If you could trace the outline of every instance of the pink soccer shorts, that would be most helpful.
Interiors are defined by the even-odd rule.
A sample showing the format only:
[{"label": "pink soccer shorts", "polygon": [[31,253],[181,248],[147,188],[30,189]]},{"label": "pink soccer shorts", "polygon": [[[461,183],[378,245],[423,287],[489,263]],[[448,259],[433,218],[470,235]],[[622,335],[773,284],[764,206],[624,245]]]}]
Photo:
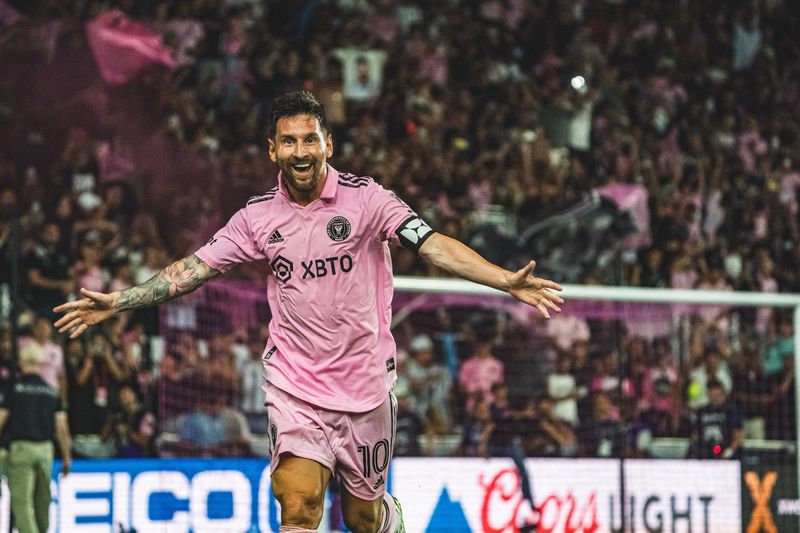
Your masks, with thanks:
[{"label": "pink soccer shorts", "polygon": [[269,435],[271,451],[271,468],[274,473],[283,454],[288,454],[316,461],[335,473],[346,490],[355,497],[371,501],[383,496],[394,444],[397,408],[396,398],[390,392],[382,404],[373,410],[362,413],[352,413],[327,410],[310,404],[267,383],[266,405],[269,422]]}]

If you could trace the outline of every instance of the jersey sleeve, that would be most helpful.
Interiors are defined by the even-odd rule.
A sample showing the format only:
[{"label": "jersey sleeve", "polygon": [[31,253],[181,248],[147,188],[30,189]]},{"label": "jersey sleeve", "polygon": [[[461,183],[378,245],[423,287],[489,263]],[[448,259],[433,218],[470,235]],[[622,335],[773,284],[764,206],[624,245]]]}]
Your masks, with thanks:
[{"label": "jersey sleeve", "polygon": [[368,204],[373,224],[377,229],[378,236],[383,241],[389,241],[394,244],[399,243],[417,254],[422,245],[434,232],[427,223],[423,220],[403,201],[394,193],[376,184],[370,193]]},{"label": "jersey sleeve", "polygon": [[218,231],[208,242],[194,254],[211,267],[221,272],[225,272],[239,263],[261,260],[267,257],[258,247],[252,236],[245,207],[234,214],[225,226]]}]

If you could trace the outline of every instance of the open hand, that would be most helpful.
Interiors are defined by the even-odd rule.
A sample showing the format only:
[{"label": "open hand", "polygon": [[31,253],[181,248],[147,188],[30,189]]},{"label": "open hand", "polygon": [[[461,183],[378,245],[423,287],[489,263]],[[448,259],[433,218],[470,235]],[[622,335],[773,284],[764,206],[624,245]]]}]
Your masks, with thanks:
[{"label": "open hand", "polygon": [[535,261],[530,261],[527,265],[508,277],[508,293],[523,302],[537,308],[545,318],[551,318],[548,309],[561,313],[560,305],[565,301],[553,291],[561,291],[562,287],[555,282],[533,276],[532,272],[536,265]]},{"label": "open hand", "polygon": [[82,288],[80,292],[85,298],[72,302],[68,302],[57,307],[52,311],[66,314],[54,323],[60,334],[72,329],[77,328],[70,335],[71,339],[77,338],[90,327],[114,315],[117,311],[114,307],[115,295],[96,292]]}]

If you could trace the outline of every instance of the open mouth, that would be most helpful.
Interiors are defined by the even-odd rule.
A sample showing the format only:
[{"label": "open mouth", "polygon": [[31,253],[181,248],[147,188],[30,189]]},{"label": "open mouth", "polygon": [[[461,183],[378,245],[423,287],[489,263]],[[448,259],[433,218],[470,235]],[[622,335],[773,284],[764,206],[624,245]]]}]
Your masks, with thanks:
[{"label": "open mouth", "polygon": [[302,164],[296,164],[290,165],[293,171],[298,174],[304,174],[310,172],[313,166],[311,163],[304,163]]}]

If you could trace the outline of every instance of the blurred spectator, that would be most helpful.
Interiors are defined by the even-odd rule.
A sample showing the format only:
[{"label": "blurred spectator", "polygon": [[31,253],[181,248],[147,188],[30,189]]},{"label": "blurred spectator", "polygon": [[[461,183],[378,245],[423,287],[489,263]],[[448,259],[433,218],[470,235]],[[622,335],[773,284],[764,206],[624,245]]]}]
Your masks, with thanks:
[{"label": "blurred spectator", "polygon": [[110,281],[110,274],[101,264],[102,254],[102,250],[98,242],[87,242],[80,246],[79,253],[79,258],[74,265],[73,269],[73,273],[78,287],[97,292],[104,292]]},{"label": "blurred spectator", "polygon": [[727,393],[723,385],[720,381],[713,379],[708,382],[708,404],[698,409],[693,418],[693,428],[692,435],[695,457],[703,459],[730,459],[738,457],[742,443],[742,421],[738,410],[734,404],[728,402]]},{"label": "blurred spectator", "polygon": [[578,424],[578,406],[577,402],[579,395],[577,384],[572,371],[573,364],[571,355],[562,352],[558,357],[555,371],[548,376],[547,387],[548,394],[550,399],[555,402],[552,411],[555,418],[566,422],[570,425],[574,427]]},{"label": "blurred spectator", "polygon": [[[490,409],[490,404],[485,397],[478,395],[473,403],[473,407],[467,414],[463,427],[463,436],[461,453],[466,456],[483,457],[489,457],[490,439],[496,429],[499,433],[495,435],[495,440],[492,452],[496,453],[500,452],[500,448],[507,445],[504,437],[499,439],[498,435],[507,429],[503,426],[505,422],[501,415],[497,420],[502,426],[498,429]],[[498,444],[498,440],[503,442]]]},{"label": "blurred spectator", "polygon": [[[428,431],[423,421],[417,413],[415,407],[415,397],[411,389],[411,383],[407,376],[408,355],[403,349],[398,349],[396,358],[397,364],[397,380],[393,392],[397,400],[398,410],[395,443],[395,455],[427,455],[429,450],[427,444],[425,449],[420,449],[419,438]],[[425,443],[430,443],[428,438]]]},{"label": "blurred spectator", "polygon": [[115,445],[108,434],[103,435],[111,410],[110,403],[120,383],[116,378],[121,375],[114,359],[110,340],[101,330],[95,329],[90,332],[85,347],[79,340],[70,340],[66,346],[66,361],[69,397],[69,416],[70,426],[73,436],[73,448],[77,457],[104,458],[113,457],[115,453]]},{"label": "blurred spectator", "polygon": [[767,438],[789,440],[796,438],[796,402],[795,397],[796,393],[796,372],[793,358],[786,358],[781,372],[775,376],[776,386],[774,390],[775,398],[767,417]]},{"label": "blurred spectator", "polygon": [[250,443],[251,438],[246,421],[241,413],[227,406],[229,399],[221,390],[214,387],[209,383],[207,388],[211,389],[208,394],[202,394],[196,401],[196,407],[179,422],[180,443],[174,447],[181,455],[220,456],[246,456],[251,454]]},{"label": "blurred spectator", "polygon": [[778,384],[774,378],[770,379],[765,376],[763,369],[763,361],[759,355],[752,351],[747,351],[743,355],[734,372],[732,396],[742,414],[742,431],[744,439],[764,439],[766,435],[766,416],[777,396]]},{"label": "blurred spectator", "polygon": [[671,416],[679,409],[678,401],[679,397],[678,383],[680,376],[679,370],[673,359],[668,340],[663,338],[653,340],[653,349],[652,362],[646,369],[642,380],[639,406],[641,410],[653,409],[667,414]]},{"label": "blurred spectator", "polygon": [[777,330],[769,345],[764,351],[764,374],[767,376],[772,376],[781,372],[783,368],[783,359],[794,357],[794,330],[791,317],[787,316],[780,318],[777,322]]},{"label": "blurred spectator", "polygon": [[536,406],[536,419],[539,428],[538,432],[543,440],[542,450],[538,455],[553,457],[572,457],[576,455],[578,450],[578,444],[576,436],[571,426],[565,421],[555,416],[554,401],[547,393],[543,393],[538,398]]},{"label": "blurred spectator", "polygon": [[397,396],[397,402],[398,410],[395,430],[394,451],[394,456],[418,456],[422,455],[422,450],[419,444],[419,439],[424,433],[425,429],[422,421],[413,409],[409,406],[409,399],[408,395]]},{"label": "blurred spectator", "polygon": [[593,410],[591,418],[582,422],[577,432],[583,455],[590,457],[619,457],[621,452],[622,434],[622,426],[613,415],[615,408],[607,394],[603,393],[595,393],[593,397]]},{"label": "blurred spectator", "polygon": [[220,410],[217,402],[212,399],[210,395],[202,395],[196,399],[196,407],[179,423],[180,447],[186,451],[203,455],[213,452],[228,441],[228,436],[225,431],[224,421],[219,416]]},{"label": "blurred spectator", "polygon": [[[613,403],[621,401],[620,394],[626,399],[634,394],[631,378],[626,376],[620,379],[620,371],[618,367],[619,353],[615,350],[608,350],[593,355],[593,374],[591,379],[590,390],[592,394],[599,393],[608,394]],[[615,416],[618,416],[617,407],[614,407]]]},{"label": "blurred spectator", "polygon": [[414,397],[415,410],[417,414],[423,421],[426,427],[436,433],[445,433],[449,431],[451,422],[449,402],[453,378],[444,366],[438,363],[435,359],[432,339],[426,335],[419,335],[413,338],[409,346],[411,357],[407,363],[407,373],[411,390]]},{"label": "blurred spectator", "polygon": [[491,389],[494,384],[505,382],[503,362],[492,355],[492,341],[482,340],[477,342],[473,355],[466,360],[461,367],[459,378],[459,383],[463,394],[466,399],[466,413],[471,413],[476,397],[483,397],[487,402],[492,403]]},{"label": "blurred spectator", "polygon": [[58,226],[52,223],[47,223],[40,230],[38,240],[34,247],[26,256],[24,270],[26,274],[27,290],[27,300],[30,306],[41,316],[45,317],[49,320],[55,321],[56,316],[52,309],[65,301],[66,297],[73,292],[73,281],[70,276],[70,266],[68,257],[59,249],[61,236]]},{"label": "blurred spectator", "polygon": [[690,371],[688,378],[688,406],[693,410],[706,406],[709,400],[708,397],[707,384],[711,381],[717,381],[722,384],[726,395],[731,393],[733,382],[727,363],[723,361],[721,352],[716,348],[710,348],[706,352],[704,357],[699,360],[700,364]]},{"label": "blurred spectator", "polygon": [[10,329],[0,325],[0,393],[4,398],[9,394],[14,382],[18,375],[19,369],[13,354],[13,341]]},{"label": "blurred spectator", "polygon": [[152,455],[152,443],[156,429],[156,422],[153,413],[148,412],[141,406],[134,390],[129,386],[123,386],[119,391],[118,410],[110,417],[106,431],[110,431],[116,446],[116,457],[131,458],[147,457]]},{"label": "blurred spectator", "polygon": [[489,406],[491,425],[491,431],[488,443],[489,456],[498,457],[508,456],[511,452],[511,448],[515,438],[519,439],[526,452],[530,454],[536,453],[538,444],[537,439],[539,432],[536,420],[536,407],[532,400],[527,400],[521,409],[513,409],[509,397],[508,388],[505,384],[499,383],[492,387],[493,402]]},{"label": "blurred spectator", "polygon": [[268,332],[261,333],[264,328],[257,326],[252,326],[249,332],[249,342],[247,348],[248,358],[237,360],[236,369],[241,380],[239,408],[245,416],[252,431],[261,435],[267,434],[267,419],[265,403],[265,394],[262,388],[264,381],[264,368],[262,358],[268,339]]},{"label": "blurred spectator", "polygon": [[42,355],[42,360],[40,364],[40,376],[66,400],[67,396],[67,384],[62,346],[51,341],[54,329],[49,319],[42,317],[36,317],[33,322],[30,337],[22,338],[20,344],[21,349],[28,344],[36,344]]}]

